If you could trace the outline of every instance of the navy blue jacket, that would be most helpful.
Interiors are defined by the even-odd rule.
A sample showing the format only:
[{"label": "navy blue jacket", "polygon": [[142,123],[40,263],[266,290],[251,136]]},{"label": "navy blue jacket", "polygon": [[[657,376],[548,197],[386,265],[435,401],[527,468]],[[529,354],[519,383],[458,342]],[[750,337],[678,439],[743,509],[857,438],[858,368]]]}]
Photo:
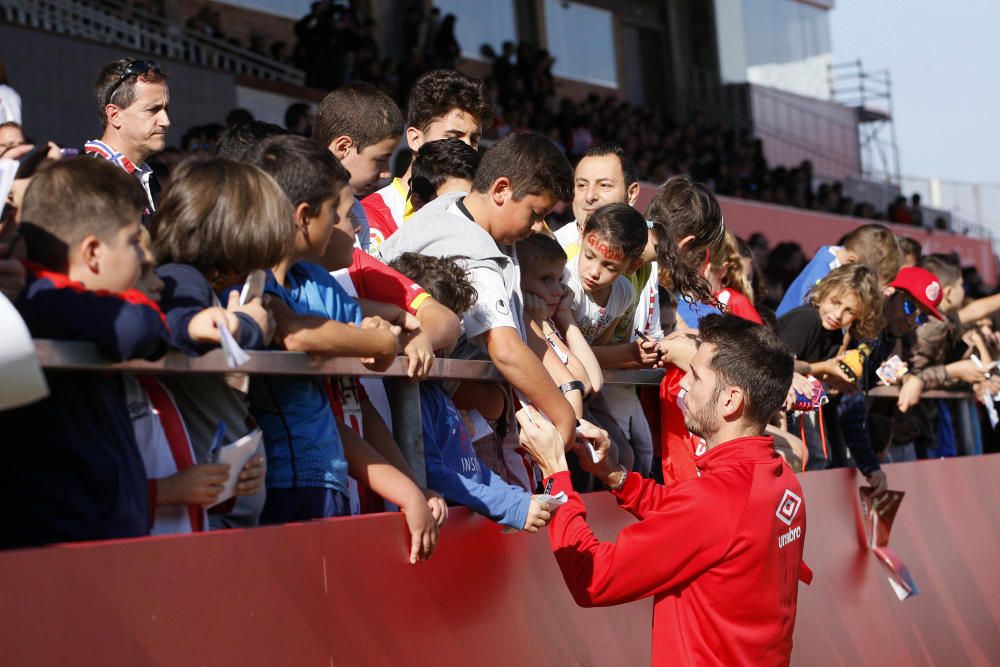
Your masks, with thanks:
[{"label": "navy blue jacket", "polygon": [[[115,374],[46,371],[50,397],[19,409],[0,411],[0,439],[3,443],[0,472],[0,548],[20,547],[59,542],[147,535],[151,517],[149,491],[143,465],[137,448],[120,378]],[[15,304],[33,337],[93,342],[104,356],[112,361],[159,357],[166,349],[168,334],[158,309],[135,290],[122,295],[88,291],[62,274],[50,273],[31,266],[25,288]]]}]

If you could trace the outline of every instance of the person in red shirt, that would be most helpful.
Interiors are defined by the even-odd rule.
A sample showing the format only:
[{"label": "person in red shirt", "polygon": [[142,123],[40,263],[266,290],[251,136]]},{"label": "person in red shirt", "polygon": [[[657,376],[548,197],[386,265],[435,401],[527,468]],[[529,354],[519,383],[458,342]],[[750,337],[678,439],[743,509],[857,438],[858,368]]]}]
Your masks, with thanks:
[{"label": "person in red shirt", "polygon": [[[546,475],[546,493],[566,492],[569,501],[556,511],[549,528],[551,546],[570,592],[581,607],[615,605],[654,595],[652,656],[654,665],[787,665],[790,661],[799,575],[807,575],[802,562],[806,517],[802,490],[793,472],[774,450],[772,438],[762,435],[769,418],[784,402],[793,375],[793,360],[770,330],[733,315],[710,315],[700,320],[700,344],[682,384],[686,394],[682,411],[687,428],[705,439],[705,452],[696,458],[697,477],[667,486],[628,472],[610,456],[607,434],[588,424],[581,424],[575,448],[583,466],[609,487],[621,506],[640,520],[622,530],[614,543],[598,541],[587,524],[585,505],[571,486],[564,447],[554,428],[530,406],[518,412],[522,442]],[[597,453],[592,460],[585,443],[592,445]]]}]

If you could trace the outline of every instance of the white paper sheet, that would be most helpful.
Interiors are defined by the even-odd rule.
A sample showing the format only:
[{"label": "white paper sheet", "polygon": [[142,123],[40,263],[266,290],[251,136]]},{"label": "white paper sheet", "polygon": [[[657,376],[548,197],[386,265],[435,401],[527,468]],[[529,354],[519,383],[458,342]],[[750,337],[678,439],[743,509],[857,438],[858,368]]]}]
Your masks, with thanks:
[{"label": "white paper sheet", "polygon": [[239,476],[246,464],[257,450],[262,437],[262,431],[257,429],[233,443],[219,449],[218,462],[230,464],[229,476],[222,491],[215,504],[223,502],[233,497]]},{"label": "white paper sheet", "polygon": [[0,332],[4,332],[0,339],[0,409],[17,408],[42,399],[49,395],[49,390],[39,363],[29,331],[17,311],[8,299],[0,292]]}]

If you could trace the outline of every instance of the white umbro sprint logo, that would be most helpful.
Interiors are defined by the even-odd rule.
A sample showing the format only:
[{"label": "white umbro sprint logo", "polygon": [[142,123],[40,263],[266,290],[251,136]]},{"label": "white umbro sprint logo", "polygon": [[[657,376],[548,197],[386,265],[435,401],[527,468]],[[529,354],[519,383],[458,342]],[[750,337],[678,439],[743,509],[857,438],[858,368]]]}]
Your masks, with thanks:
[{"label": "white umbro sprint logo", "polygon": [[802,502],[800,497],[790,490],[786,489],[776,511],[776,517],[787,525],[790,526],[800,507]]}]

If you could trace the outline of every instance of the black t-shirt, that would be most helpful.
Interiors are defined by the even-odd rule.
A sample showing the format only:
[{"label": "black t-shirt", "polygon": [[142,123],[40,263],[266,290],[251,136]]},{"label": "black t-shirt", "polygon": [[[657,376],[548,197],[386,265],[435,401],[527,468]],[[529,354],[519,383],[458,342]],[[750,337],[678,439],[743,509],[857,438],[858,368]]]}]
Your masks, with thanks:
[{"label": "black t-shirt", "polygon": [[809,362],[823,361],[835,357],[843,341],[843,331],[829,331],[823,328],[817,308],[808,303],[790,310],[778,319],[778,335],[798,360]]}]

